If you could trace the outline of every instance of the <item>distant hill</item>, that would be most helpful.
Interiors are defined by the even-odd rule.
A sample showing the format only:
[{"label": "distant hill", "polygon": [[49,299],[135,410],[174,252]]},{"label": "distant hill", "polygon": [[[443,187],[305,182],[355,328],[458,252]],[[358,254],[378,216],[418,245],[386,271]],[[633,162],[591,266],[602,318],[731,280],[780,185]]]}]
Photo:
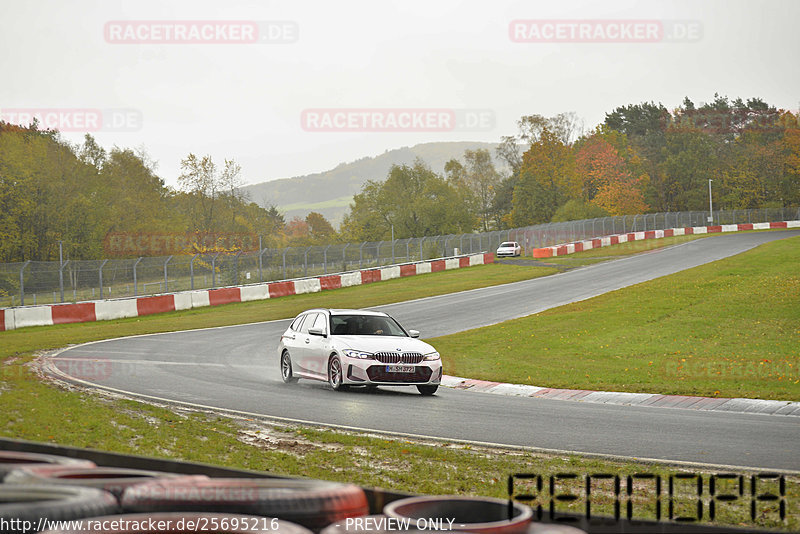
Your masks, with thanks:
[{"label": "distant hill", "polygon": [[[365,157],[349,163],[343,163],[329,171],[290,178],[279,179],[246,186],[242,188],[249,196],[251,200],[265,207],[274,204],[285,216],[287,221],[294,216],[305,217],[310,211],[316,211],[324,215],[334,226],[338,226],[349,207],[353,195],[359,192],[367,180],[385,180],[392,165],[412,164],[416,157],[422,158],[436,173],[443,173],[445,163],[451,159],[455,158],[463,161],[464,150],[488,149],[494,157],[497,144],[478,142],[432,142],[387,151],[380,155],[372,157]],[[504,170],[503,164],[495,158],[495,164],[499,170]]]}]

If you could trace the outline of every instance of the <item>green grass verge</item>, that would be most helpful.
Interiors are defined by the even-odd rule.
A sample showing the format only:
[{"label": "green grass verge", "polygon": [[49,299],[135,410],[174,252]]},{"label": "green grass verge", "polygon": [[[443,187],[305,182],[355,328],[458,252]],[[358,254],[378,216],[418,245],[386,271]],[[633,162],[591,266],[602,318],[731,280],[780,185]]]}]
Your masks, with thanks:
[{"label": "green grass verge", "polygon": [[553,387],[672,394],[800,400],[800,269],[800,236],[768,243],[745,253],[648,282],[502,324],[431,340],[443,355],[445,366],[451,374],[488,380]]}]

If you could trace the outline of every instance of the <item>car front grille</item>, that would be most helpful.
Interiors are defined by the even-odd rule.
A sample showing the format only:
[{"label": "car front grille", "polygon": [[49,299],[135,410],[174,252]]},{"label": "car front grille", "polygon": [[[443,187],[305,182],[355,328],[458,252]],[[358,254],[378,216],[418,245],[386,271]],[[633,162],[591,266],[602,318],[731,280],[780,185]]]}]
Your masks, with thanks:
[{"label": "car front grille", "polygon": [[374,355],[375,359],[382,363],[391,364],[402,363],[417,364],[423,361],[423,355],[420,353],[411,352],[407,353],[385,352],[379,352]]},{"label": "car front grille", "polygon": [[370,380],[374,382],[407,383],[412,383],[427,382],[431,379],[432,371],[429,367],[424,366],[416,367],[413,373],[396,373],[386,372],[385,366],[374,365],[367,368],[367,374]]}]

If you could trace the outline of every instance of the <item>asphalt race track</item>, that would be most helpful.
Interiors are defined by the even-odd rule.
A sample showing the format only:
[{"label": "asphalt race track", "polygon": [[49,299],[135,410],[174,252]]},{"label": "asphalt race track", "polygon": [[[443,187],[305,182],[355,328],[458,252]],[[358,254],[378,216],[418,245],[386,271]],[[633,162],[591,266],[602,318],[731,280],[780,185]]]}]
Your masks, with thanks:
[{"label": "asphalt race track", "polygon": [[[305,380],[290,386],[281,382],[276,345],[290,320],[109,340],[64,350],[53,360],[58,370],[86,382],[135,394],[278,418],[379,431],[516,446],[687,462],[800,471],[800,417],[609,405],[495,395],[441,388],[434,397],[423,397],[413,388],[382,388],[372,393],[357,389],[336,393],[325,383]],[[523,316],[714,261],[744,251],[771,240],[800,235],[796,230],[714,236],[628,258],[598,264],[539,279],[379,307],[398,318],[405,327],[421,330],[423,338],[436,337]],[[95,373],[85,359],[104,361]]]}]

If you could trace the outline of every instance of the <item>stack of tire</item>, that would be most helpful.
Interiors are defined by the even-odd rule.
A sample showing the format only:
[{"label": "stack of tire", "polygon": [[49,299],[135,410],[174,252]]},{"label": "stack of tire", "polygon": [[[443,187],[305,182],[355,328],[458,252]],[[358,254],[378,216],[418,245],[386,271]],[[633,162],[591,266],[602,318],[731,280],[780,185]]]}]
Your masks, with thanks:
[{"label": "stack of tire", "polygon": [[356,485],[309,480],[266,478],[210,478],[204,475],[187,475],[122,468],[100,467],[89,461],[50,455],[0,451],[0,520],[2,531],[27,534],[43,531],[51,534],[72,532],[68,529],[49,529],[56,521],[91,520],[91,525],[103,525],[102,533],[149,532],[177,532],[260,533],[306,534],[347,518],[365,515],[370,511],[364,491]]},{"label": "stack of tire", "polygon": [[381,516],[370,516],[365,492],[356,485],[312,480],[269,478],[210,478],[204,475],[190,475],[112,467],[100,467],[89,461],[53,455],[0,451],[0,523],[2,532],[17,533],[78,534],[75,526],[53,525],[61,521],[84,520],[83,526],[93,526],[98,534],[186,532],[307,534],[321,531],[325,534],[372,532],[427,532],[438,529],[464,532],[502,534],[570,534],[581,531],[570,527],[531,523],[531,509],[516,502],[511,509],[507,500],[463,497],[417,497],[399,500],[386,505]]}]

